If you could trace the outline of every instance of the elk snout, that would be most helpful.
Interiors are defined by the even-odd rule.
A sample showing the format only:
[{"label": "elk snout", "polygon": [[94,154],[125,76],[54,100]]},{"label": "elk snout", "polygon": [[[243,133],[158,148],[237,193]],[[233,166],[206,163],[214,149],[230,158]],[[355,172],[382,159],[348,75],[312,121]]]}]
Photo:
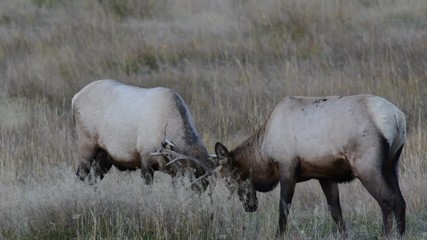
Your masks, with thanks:
[{"label": "elk snout", "polygon": [[239,188],[238,193],[240,201],[243,203],[244,208],[246,212],[254,212],[256,211],[258,206],[258,202],[255,190],[249,189]]}]

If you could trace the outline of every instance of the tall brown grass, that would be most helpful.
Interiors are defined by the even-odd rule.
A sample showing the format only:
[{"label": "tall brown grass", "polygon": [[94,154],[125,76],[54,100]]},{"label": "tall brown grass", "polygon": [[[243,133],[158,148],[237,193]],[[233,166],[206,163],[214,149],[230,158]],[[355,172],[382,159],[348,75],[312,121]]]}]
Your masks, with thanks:
[{"label": "tall brown grass", "polygon": [[[427,239],[427,109],[427,3],[423,0],[330,1],[284,0],[177,0],[173,1],[99,0],[17,0],[0,2],[0,168],[0,239],[271,239],[275,237],[278,215],[278,190],[261,195],[259,211],[246,214],[235,196],[228,200],[228,192],[220,180],[213,188],[211,199],[209,191],[198,197],[184,187],[172,188],[170,177],[157,173],[152,187],[143,185],[138,173],[113,171],[97,186],[88,186],[76,180],[77,154],[75,134],[70,114],[70,100],[77,91],[93,80],[109,78],[144,87],[165,86],[178,90],[190,108],[209,151],[217,139],[234,147],[258,127],[282,97],[290,95],[340,95],[368,93],[386,97],[406,113],[408,125],[407,143],[400,164],[400,184],[407,203],[407,239]],[[340,239],[326,206],[318,183],[311,181],[297,185],[286,237],[294,239]],[[380,235],[381,215],[377,204],[358,181],[340,186],[344,215],[351,239],[371,239]]]}]

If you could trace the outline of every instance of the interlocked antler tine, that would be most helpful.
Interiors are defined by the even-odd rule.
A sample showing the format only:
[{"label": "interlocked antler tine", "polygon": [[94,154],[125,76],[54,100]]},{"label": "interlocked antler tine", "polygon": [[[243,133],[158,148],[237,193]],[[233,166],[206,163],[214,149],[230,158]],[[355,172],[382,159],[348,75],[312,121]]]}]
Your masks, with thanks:
[{"label": "interlocked antler tine", "polygon": [[191,182],[190,183],[189,185],[192,185],[198,181],[210,175],[211,173],[207,171],[205,171],[207,172],[203,175],[195,179]]},{"label": "interlocked antler tine", "polygon": [[158,149],[156,152],[151,152],[150,155],[155,156],[165,155],[163,153],[162,155],[161,149],[163,148]]},{"label": "interlocked antler tine", "polygon": [[[188,160],[193,162],[199,165],[204,168],[207,172],[211,173],[213,171],[212,167],[209,166],[203,162],[196,158],[183,154],[177,152],[171,149],[164,148],[168,145],[166,145],[162,143],[162,147],[158,150],[150,154],[156,156],[162,155],[160,156],[164,156],[170,161],[165,165],[167,166],[174,163],[179,163],[180,160]],[[176,146],[174,143],[166,139],[165,143],[170,145],[171,146]]]},{"label": "interlocked antler tine", "polygon": [[[190,185],[192,185],[196,182],[210,175],[215,173],[214,169],[205,163],[196,158],[183,154],[177,152],[172,149],[177,146],[172,142],[166,139],[165,142],[162,142],[162,147],[160,148],[155,152],[151,153],[151,155],[158,156],[162,156],[166,157],[169,161],[165,166],[172,165],[177,164],[181,167],[182,166],[179,161],[182,160],[186,160],[191,161],[199,165],[205,169],[205,174],[199,177],[191,182]],[[209,155],[210,158],[216,157],[216,155]],[[169,145],[171,146],[171,149],[166,148],[168,144]]]},{"label": "interlocked antler tine", "polygon": [[[162,147],[161,147],[155,152],[150,153],[150,155],[155,156],[162,156],[167,159],[168,163],[167,162],[166,166],[170,164],[170,162],[174,160],[172,156],[169,154],[165,154],[164,151],[166,148],[167,144],[175,146],[172,142],[168,141],[168,143],[164,142],[162,142]],[[180,162],[174,162],[177,163],[173,165],[178,172],[179,170],[179,168],[183,166],[182,165]],[[176,166],[177,165],[179,166]]]},{"label": "interlocked antler tine", "polygon": [[181,160],[185,160],[188,158],[184,157],[178,157],[176,158],[171,160],[171,161],[166,164],[166,166],[170,165],[177,162],[177,161]]},{"label": "interlocked antler tine", "polygon": [[206,171],[211,172],[213,171],[212,167],[208,166],[208,165],[196,158],[183,154],[179,153],[169,149],[164,149],[164,147],[161,151],[176,157],[171,161],[167,165],[180,160],[188,160],[193,162],[203,167]]},{"label": "interlocked antler tine", "polygon": [[151,155],[156,156],[163,156],[167,158],[168,158],[169,161],[173,160],[173,158],[170,154],[166,154],[165,155],[164,150],[166,150],[168,145],[170,146],[170,150],[173,151],[173,148],[177,146],[173,143],[173,142],[166,138],[164,142],[161,142],[161,147],[155,152],[150,153]]}]

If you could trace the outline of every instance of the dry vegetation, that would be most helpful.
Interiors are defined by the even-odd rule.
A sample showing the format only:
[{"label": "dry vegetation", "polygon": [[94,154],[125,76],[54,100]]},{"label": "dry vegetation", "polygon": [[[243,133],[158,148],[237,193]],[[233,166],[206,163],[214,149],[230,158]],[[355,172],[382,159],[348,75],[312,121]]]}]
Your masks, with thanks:
[{"label": "dry vegetation", "polygon": [[[209,150],[218,139],[233,147],[258,127],[281,98],[287,95],[340,95],[367,93],[384,96],[406,112],[408,123],[407,143],[400,165],[401,187],[407,202],[407,239],[427,239],[427,4],[425,0],[317,0],[143,0],[13,0],[0,3],[0,239],[273,239],[276,233],[278,214],[278,191],[260,195],[259,211],[246,214],[235,196],[227,201],[228,192],[221,181],[213,188],[212,203],[207,192],[199,197],[183,187],[172,188],[168,177],[158,173],[153,187],[144,186],[137,172],[113,172],[94,188],[76,180],[77,154],[73,126],[70,114],[70,100],[74,93],[93,80],[110,78],[145,87],[164,86],[176,89],[189,105],[199,129]],[[286,237],[293,239],[340,239],[326,206],[319,186],[314,180],[297,186]],[[351,239],[377,239],[382,224],[379,207],[358,181],[340,186],[344,215]]]}]

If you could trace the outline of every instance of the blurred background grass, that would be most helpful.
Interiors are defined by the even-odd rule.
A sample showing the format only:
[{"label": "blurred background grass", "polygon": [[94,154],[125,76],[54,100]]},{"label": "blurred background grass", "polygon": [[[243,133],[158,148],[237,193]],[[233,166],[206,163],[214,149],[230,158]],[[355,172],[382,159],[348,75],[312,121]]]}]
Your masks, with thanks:
[{"label": "blurred background grass", "polygon": [[[94,80],[109,78],[143,87],[165,86],[175,89],[188,104],[205,143],[212,153],[214,141],[222,141],[231,147],[245,139],[259,126],[282,97],[292,95],[316,96],[367,93],[385,97],[406,113],[408,125],[407,144],[400,163],[401,187],[408,206],[408,239],[427,239],[427,150],[427,3],[423,0],[365,0],[349,1],[267,0],[263,1],[245,0],[16,0],[0,2],[0,160],[0,238],[11,239],[269,239],[274,237],[277,226],[278,191],[261,195],[260,211],[252,214],[245,213],[236,198],[227,201],[228,192],[220,181],[215,188],[211,206],[208,194],[193,196],[187,189],[171,189],[169,177],[159,174],[153,189],[143,186],[138,173],[120,173],[114,171],[94,189],[75,181],[74,174],[77,164],[75,134],[70,114],[70,102],[73,95],[83,87]],[[286,237],[298,239],[340,238],[332,221],[318,184],[314,181],[298,185]],[[381,224],[380,209],[370,195],[356,182],[340,186],[344,214],[352,239],[372,239],[379,235]]]}]

